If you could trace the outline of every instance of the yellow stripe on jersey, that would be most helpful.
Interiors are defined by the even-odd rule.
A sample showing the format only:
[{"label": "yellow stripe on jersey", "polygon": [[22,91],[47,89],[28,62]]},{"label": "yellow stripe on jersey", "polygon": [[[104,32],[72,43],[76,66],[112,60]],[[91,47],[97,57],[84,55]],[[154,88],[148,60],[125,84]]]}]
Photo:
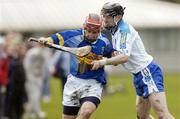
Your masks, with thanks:
[{"label": "yellow stripe on jersey", "polygon": [[121,49],[125,49],[126,47],[126,33],[121,33],[121,37],[120,46]]},{"label": "yellow stripe on jersey", "polygon": [[53,39],[50,37],[48,37],[48,41],[51,43],[54,43]]},{"label": "yellow stripe on jersey", "polygon": [[57,38],[58,36],[59,41],[59,45],[61,45],[61,47],[64,43],[63,37],[58,33],[56,33]]},{"label": "yellow stripe on jersey", "polygon": [[126,43],[125,42],[125,34],[123,32],[121,35],[122,44]]}]

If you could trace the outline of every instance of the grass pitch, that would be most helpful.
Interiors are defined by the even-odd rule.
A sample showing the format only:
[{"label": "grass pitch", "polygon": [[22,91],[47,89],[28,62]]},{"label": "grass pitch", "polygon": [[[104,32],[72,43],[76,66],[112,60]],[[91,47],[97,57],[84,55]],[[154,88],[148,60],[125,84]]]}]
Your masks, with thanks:
[{"label": "grass pitch", "polygon": [[[94,119],[136,119],[135,102],[135,93],[132,82],[131,75],[120,75],[118,76],[109,76],[108,80],[109,84],[108,85],[112,86],[120,84],[124,85],[126,89],[126,91],[122,93],[118,92],[112,95],[108,95],[103,97],[100,105],[97,110],[93,115],[91,118]],[[180,74],[166,74],[164,77],[165,90],[166,92],[168,106],[170,111],[174,116],[176,119],[180,119]],[[47,118],[45,119],[61,119],[62,109],[62,99],[61,95],[62,95],[61,91],[60,82],[58,79],[52,79],[51,82],[51,89],[52,101],[49,103],[42,103],[42,107],[45,112],[47,113]],[[153,111],[152,110],[152,114],[155,115]]]}]

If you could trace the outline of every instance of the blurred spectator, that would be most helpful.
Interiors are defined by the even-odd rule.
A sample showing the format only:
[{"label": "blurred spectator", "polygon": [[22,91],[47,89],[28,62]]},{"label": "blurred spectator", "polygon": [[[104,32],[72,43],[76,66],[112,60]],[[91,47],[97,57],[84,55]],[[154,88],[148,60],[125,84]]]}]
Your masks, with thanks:
[{"label": "blurred spectator", "polygon": [[[103,91],[102,95],[105,96],[114,95],[112,94],[121,93],[127,93],[127,90],[125,86],[123,85],[125,84],[119,83],[118,84],[109,86],[108,84],[103,86]],[[105,76],[108,83],[109,80],[107,79],[109,79],[107,71],[105,69]]]},{"label": "blurred spectator", "polygon": [[24,112],[24,103],[26,99],[26,92],[24,86],[26,79],[25,73],[23,65],[23,58],[25,49],[24,48],[24,44],[22,41],[22,35],[19,33],[14,33],[10,34],[13,35],[12,39],[5,39],[8,41],[7,44],[10,57],[9,74],[9,82],[7,88],[6,100],[5,105],[5,116],[9,118],[10,119],[21,119],[22,115]]},{"label": "blurred spectator", "polygon": [[49,70],[49,66],[50,64],[49,60],[51,59],[52,54],[52,50],[49,48],[44,48],[43,52],[41,53],[43,54],[45,59],[44,72],[45,72],[44,75],[43,83],[42,88],[42,96],[43,102],[47,103],[48,102],[51,100],[50,91],[50,83],[49,85],[50,82],[49,81],[51,77],[51,74]]},{"label": "blurred spectator", "polygon": [[[21,40],[22,42],[22,37],[23,37],[21,33],[17,32],[8,32],[5,36],[7,51],[8,54],[14,54],[12,52],[14,51],[10,49],[12,48],[12,40],[15,44],[15,42],[19,42]],[[24,50],[22,48],[20,52]],[[23,54],[22,52],[21,54]]]},{"label": "blurred spectator", "polygon": [[42,92],[42,88],[44,76],[44,73],[45,59],[43,55],[43,50],[44,50],[37,42],[34,47],[27,51],[27,53],[24,60],[24,64],[27,76],[26,89],[27,91],[28,101],[26,105],[26,112],[24,116],[27,117],[34,117],[43,118],[47,115],[43,112],[42,111],[40,105],[40,100]]},{"label": "blurred spectator", "polygon": [[54,54],[51,61],[52,64],[50,68],[51,73],[53,73],[53,75],[57,78],[61,80],[61,89],[62,87],[61,91],[63,92],[64,86],[67,80],[67,77],[70,71],[70,54],[68,53],[57,50]]},{"label": "blurred spectator", "polygon": [[6,52],[5,49],[5,41],[1,36],[0,38],[0,119],[2,119],[4,114],[4,104],[5,100],[3,99],[5,99],[5,95],[8,81],[8,77],[9,63],[9,57],[8,57]]}]

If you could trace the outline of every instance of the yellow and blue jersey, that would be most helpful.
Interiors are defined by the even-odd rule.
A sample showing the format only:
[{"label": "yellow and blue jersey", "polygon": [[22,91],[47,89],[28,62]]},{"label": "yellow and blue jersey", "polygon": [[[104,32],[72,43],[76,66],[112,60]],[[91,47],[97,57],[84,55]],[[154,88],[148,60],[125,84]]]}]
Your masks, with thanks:
[{"label": "yellow and blue jersey", "polygon": [[[101,32],[98,38],[95,42],[91,43],[85,40],[84,35],[84,31],[83,29],[79,29],[77,30],[69,30],[57,33],[52,35],[49,39],[49,41],[55,44],[59,45],[63,45],[63,46],[76,48],[85,46],[89,45],[92,47],[91,52],[93,54],[94,54],[99,57],[111,57],[111,55],[114,50],[111,43],[110,42]],[[94,79],[103,84],[106,84],[105,76],[103,67],[98,69],[99,70],[91,70],[87,68],[85,68],[89,70],[84,70],[84,72],[80,72],[79,70],[82,65],[80,65],[80,62],[76,56],[71,55],[70,66],[70,73],[76,77],[84,79]],[[89,67],[88,65],[84,65],[82,66]]]}]

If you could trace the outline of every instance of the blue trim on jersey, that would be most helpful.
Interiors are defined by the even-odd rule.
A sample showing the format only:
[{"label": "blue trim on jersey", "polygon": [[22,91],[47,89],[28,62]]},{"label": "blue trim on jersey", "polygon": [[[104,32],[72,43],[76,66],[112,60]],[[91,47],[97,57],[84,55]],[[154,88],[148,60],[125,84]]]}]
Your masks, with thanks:
[{"label": "blue trim on jersey", "polygon": [[126,49],[126,44],[127,34],[130,33],[129,25],[125,22],[123,21],[125,20],[122,20],[118,22],[118,27],[117,31],[118,29],[121,35],[120,44],[120,48],[122,49]]},{"label": "blue trim on jersey", "polygon": [[[112,52],[115,51],[112,46],[112,45],[108,39],[100,34],[97,41],[93,43],[88,42],[85,40],[84,39],[84,34],[83,36],[84,30],[82,29],[78,30],[72,30],[61,32],[58,33],[62,36],[62,37],[64,41],[64,46],[73,47],[80,47],[89,45],[92,46],[91,52],[97,55],[103,56],[106,57],[111,57]],[[104,72],[104,68],[103,67],[98,69],[99,70],[92,71],[94,70],[89,70],[83,73],[79,73],[78,70],[78,66],[79,66],[78,62],[79,62],[77,58],[75,56],[71,55],[70,64],[70,73],[76,77],[84,79],[95,79],[99,82],[103,84],[106,84],[105,76]],[[54,39],[54,43],[60,42],[58,41],[57,40],[57,36],[53,35],[52,36],[53,41]]]},{"label": "blue trim on jersey", "polygon": [[[134,85],[136,89],[136,94],[139,96],[144,96],[142,97],[147,98],[151,93],[156,92],[163,92],[164,90],[163,79],[163,75],[161,69],[156,63],[152,62],[147,66],[147,67],[140,72],[139,72],[136,74],[134,74]],[[152,91],[148,89],[151,89],[149,88],[153,89]]]},{"label": "blue trim on jersey", "polygon": [[72,38],[83,34],[82,31],[83,33],[82,29],[77,29],[79,30],[68,30],[61,32],[57,32],[63,37],[64,41],[65,41]]},{"label": "blue trim on jersey", "polygon": [[121,34],[122,32],[125,33],[130,33],[129,25],[125,22],[123,21],[125,20],[121,20],[118,24],[118,29],[120,29]]},{"label": "blue trim on jersey", "polygon": [[[62,36],[64,42],[65,40],[66,41],[70,39],[72,38],[83,34],[82,31],[82,29],[77,29],[79,30],[67,30],[62,32],[58,32],[59,35]],[[59,40],[57,35],[55,34],[54,34],[50,37],[53,39],[54,43],[55,44],[59,45]],[[63,45],[67,46],[67,43],[65,42],[65,44]]]},{"label": "blue trim on jersey", "polygon": [[102,36],[108,38],[108,36],[106,34],[102,33],[101,34]]}]

